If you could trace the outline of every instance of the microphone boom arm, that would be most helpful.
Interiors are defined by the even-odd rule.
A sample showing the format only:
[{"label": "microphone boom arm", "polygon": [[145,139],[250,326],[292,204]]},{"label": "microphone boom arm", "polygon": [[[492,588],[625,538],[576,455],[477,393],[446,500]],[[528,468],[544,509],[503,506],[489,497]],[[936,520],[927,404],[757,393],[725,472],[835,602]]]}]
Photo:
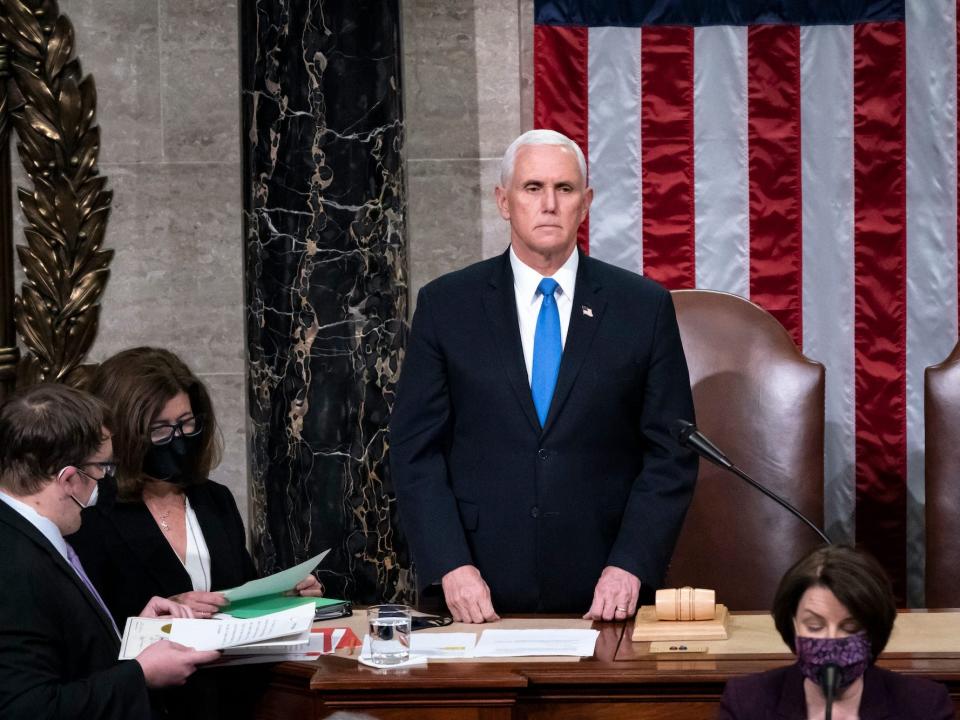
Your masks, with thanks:
[{"label": "microphone boom arm", "polygon": [[830,540],[820,528],[806,517],[799,510],[786,500],[753,479],[729,460],[726,455],[689,421],[678,419],[674,425],[675,436],[680,445],[693,451],[705,459],[721,468],[731,472],[761,492],[787,510],[813,530],[827,545],[832,544]]},{"label": "microphone boom arm", "polygon": [[775,493],[751,478],[743,471],[735,465],[731,465],[728,469],[742,479],[787,510],[804,523],[811,529],[828,545],[832,544],[830,540],[820,528],[800,512],[800,511],[787,501]]}]

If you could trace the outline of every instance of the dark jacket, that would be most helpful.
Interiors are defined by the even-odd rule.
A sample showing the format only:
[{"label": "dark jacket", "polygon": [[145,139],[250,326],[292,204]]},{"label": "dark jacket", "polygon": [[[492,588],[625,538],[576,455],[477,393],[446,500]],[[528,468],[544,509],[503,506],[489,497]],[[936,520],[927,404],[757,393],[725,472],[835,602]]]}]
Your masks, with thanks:
[{"label": "dark jacket", "polygon": [[[69,539],[76,549],[92,581],[98,589],[122,632],[127,617],[138,614],[152,596],[168,597],[193,589],[190,577],[146,506],[141,502],[108,502],[84,510],[82,529]],[[189,678],[185,686],[169,688],[154,694],[154,700],[171,717],[180,720],[241,720],[250,716],[268,678],[261,665],[230,668],[202,668]],[[186,494],[195,512],[209,552],[211,567],[211,591],[237,586],[257,576],[246,546],[245,530],[232,493],[223,485],[210,480],[187,487]]]},{"label": "dark jacket", "polygon": [[[860,708],[860,720],[949,720],[955,717],[954,707],[944,685],[925,679],[907,676],[871,665],[865,672]],[[719,720],[803,720],[807,717],[802,674],[796,664],[790,666],[730,680],[726,684],[718,716]]]},{"label": "dark jacket", "polygon": [[0,716],[6,720],[36,720],[40,718],[90,720],[142,719],[151,717],[150,703],[141,667],[135,660],[118,662],[120,642],[107,616],[68,563],[37,529],[4,503],[0,502],[0,667]]},{"label": "dark jacket", "polygon": [[434,280],[420,291],[390,427],[391,467],[403,526],[412,550],[421,587],[438,582],[446,572],[465,564],[476,564],[490,588],[497,611],[586,612],[603,566],[614,565],[637,575],[645,587],[657,587],[662,580],[692,494],[697,468],[696,458],[679,447],[669,433],[675,419],[694,417],[689,378],[670,294],[654,282],[586,256],[580,258],[570,323],[551,409],[542,429],[535,411],[523,356],[509,253]]},{"label": "dark jacket", "polygon": [[[189,575],[143,502],[122,502],[116,501],[84,510],[81,530],[69,539],[79,555],[89,577],[100,593],[122,632],[127,617],[136,616],[153,596],[166,597],[193,590]],[[245,530],[234,499],[228,488],[212,480],[186,488],[186,494],[196,514],[209,551],[211,566],[211,590],[222,590],[241,584],[256,577],[255,569],[246,547]]]}]

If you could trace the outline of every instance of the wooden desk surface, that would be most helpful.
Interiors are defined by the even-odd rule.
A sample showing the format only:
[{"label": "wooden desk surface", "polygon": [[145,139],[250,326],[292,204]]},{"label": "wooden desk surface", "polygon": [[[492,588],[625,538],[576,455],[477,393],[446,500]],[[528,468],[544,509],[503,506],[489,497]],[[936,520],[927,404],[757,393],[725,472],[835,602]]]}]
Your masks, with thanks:
[{"label": "wooden desk surface", "polygon": [[[284,718],[327,718],[339,711],[348,713],[342,717],[399,720],[505,720],[512,719],[634,718],[656,720],[663,718],[713,719],[726,679],[792,663],[794,657],[779,643],[783,651],[669,655],[649,654],[650,643],[631,643],[632,623],[593,623],[600,632],[594,657],[573,662],[532,658],[486,661],[448,661],[397,670],[381,670],[359,665],[354,657],[327,655],[312,663],[282,663],[264,670],[272,675],[269,690],[256,715],[264,720]],[[960,709],[960,638],[957,634],[957,651],[932,650],[897,651],[894,647],[880,659],[880,666],[945,682]],[[541,617],[507,619],[503,625],[515,627],[570,627],[571,619]],[[362,616],[350,623],[361,638],[366,621]],[[453,625],[446,631],[481,631],[479,626]],[[916,633],[907,631],[903,636],[915,639]],[[929,616],[920,624],[930,628]]]}]

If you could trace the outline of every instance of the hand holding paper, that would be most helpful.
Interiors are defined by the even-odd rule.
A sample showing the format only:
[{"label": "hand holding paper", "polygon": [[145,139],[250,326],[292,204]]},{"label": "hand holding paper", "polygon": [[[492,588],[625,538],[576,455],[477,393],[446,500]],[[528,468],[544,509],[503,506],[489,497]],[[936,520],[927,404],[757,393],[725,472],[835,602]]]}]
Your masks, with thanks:
[{"label": "hand holding paper", "polygon": [[159,640],[165,639],[199,650],[218,650],[303,633],[312,626],[314,611],[313,605],[304,605],[292,609],[248,620],[235,619],[209,620],[198,619],[138,618],[128,618],[122,638],[120,660],[135,658],[150,645]]}]

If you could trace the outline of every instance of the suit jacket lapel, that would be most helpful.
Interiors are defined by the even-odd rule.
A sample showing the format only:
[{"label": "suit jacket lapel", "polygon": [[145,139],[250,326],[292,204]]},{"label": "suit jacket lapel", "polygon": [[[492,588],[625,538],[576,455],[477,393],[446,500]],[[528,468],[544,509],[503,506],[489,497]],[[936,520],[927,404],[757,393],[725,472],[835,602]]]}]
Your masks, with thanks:
[{"label": "suit jacket lapel", "polygon": [[188,574],[146,506],[141,502],[121,503],[117,502],[108,514],[119,534],[127,544],[134,555],[140,559],[141,565],[160,587],[166,588],[175,587],[189,590],[192,586]]},{"label": "suit jacket lapel", "polygon": [[605,309],[606,301],[600,293],[601,288],[599,283],[590,273],[591,262],[589,258],[581,254],[578,269],[572,309],[556,387],[543,431],[547,433],[561,411],[588,354]]},{"label": "suit jacket lapel", "polygon": [[98,618],[103,629],[109,637],[112,644],[119,649],[119,639],[115,631],[112,618],[108,617],[100,604],[90,592],[71,565],[64,558],[60,553],[40,531],[18,513],[0,501],[0,519],[8,524],[15,530],[24,535],[48,555],[54,564],[78,589]]},{"label": "suit jacket lapel", "polygon": [[541,430],[528,381],[519,328],[513,278],[508,251],[502,257],[502,262],[492,275],[482,297],[483,304],[492,328],[494,338],[505,373],[533,430],[539,434]]}]

